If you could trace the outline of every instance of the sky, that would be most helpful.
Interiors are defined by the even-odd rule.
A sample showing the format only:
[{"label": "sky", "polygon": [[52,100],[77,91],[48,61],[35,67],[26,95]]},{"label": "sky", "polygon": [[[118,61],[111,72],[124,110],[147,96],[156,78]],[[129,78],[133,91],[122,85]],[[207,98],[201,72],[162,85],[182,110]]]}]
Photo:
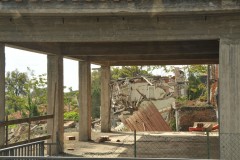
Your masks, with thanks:
[{"label": "sky", "polygon": [[[18,69],[18,71],[23,72],[27,72],[27,67],[34,71],[35,76],[36,75],[46,74],[47,72],[47,55],[17,49],[8,47],[7,46],[5,50],[6,56],[6,72],[11,71]],[[77,61],[64,58],[64,84],[67,88],[72,87],[74,91],[78,89],[78,63]]]},{"label": "sky", "polygon": [[[47,74],[47,55],[18,49],[8,47],[7,46],[5,50],[6,56],[6,72],[11,71],[18,69],[18,71],[23,72],[27,72],[27,71],[28,66],[31,70],[33,70],[35,75]],[[73,60],[64,58],[64,86],[66,86],[65,92],[69,90],[67,89],[71,86],[73,90],[78,90],[78,61]],[[167,74],[162,70],[154,70],[152,73],[155,75],[160,75],[164,76]],[[95,65],[90,66],[94,68],[97,68],[101,66]]]}]

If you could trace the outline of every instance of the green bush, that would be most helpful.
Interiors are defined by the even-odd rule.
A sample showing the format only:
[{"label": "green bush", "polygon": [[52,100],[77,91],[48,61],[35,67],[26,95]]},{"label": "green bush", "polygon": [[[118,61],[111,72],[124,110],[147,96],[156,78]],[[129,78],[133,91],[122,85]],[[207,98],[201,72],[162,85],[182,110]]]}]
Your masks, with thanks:
[{"label": "green bush", "polygon": [[79,119],[79,113],[75,111],[71,111],[69,112],[65,112],[64,115],[64,120],[71,120],[78,121]]}]

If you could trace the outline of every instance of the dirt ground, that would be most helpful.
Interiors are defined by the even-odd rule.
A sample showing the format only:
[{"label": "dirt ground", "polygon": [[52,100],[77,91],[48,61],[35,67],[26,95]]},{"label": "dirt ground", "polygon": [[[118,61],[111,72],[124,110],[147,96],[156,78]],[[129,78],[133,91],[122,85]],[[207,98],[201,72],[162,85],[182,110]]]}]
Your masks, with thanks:
[{"label": "dirt ground", "polygon": [[[206,133],[202,132],[153,132],[149,133],[137,133],[136,140],[136,153],[137,157],[154,158],[215,158],[219,158],[219,137],[217,132],[211,132],[208,140]],[[65,139],[65,143],[64,150],[67,156],[71,156],[90,157],[99,158],[130,157],[134,157],[134,136],[133,132],[122,132],[102,133],[92,131],[92,141],[86,142],[82,142],[78,141],[78,132],[66,132],[64,137]],[[99,143],[97,139],[102,136],[109,136],[110,141],[103,142]],[[68,136],[75,136],[76,140],[68,140]]]}]

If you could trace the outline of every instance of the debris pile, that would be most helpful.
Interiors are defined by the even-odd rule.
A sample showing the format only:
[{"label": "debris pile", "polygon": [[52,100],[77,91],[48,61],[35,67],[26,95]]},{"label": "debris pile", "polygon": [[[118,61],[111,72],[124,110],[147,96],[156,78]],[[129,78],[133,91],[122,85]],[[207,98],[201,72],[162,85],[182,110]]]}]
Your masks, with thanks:
[{"label": "debris pile", "polygon": [[[147,102],[151,102],[152,108],[148,109],[160,112],[158,117],[163,119],[166,121],[171,110],[176,97],[181,96],[186,96],[187,92],[187,85],[185,81],[185,77],[183,72],[179,68],[175,68],[175,77],[163,77],[159,76],[147,77],[142,76],[130,78],[125,78],[116,80],[111,82],[111,93],[112,117],[113,127],[116,127],[121,118],[121,121],[131,130],[140,127],[136,124],[135,128],[130,127],[132,123],[130,124],[129,120],[136,120],[149,127],[138,128],[142,131],[147,130],[163,131],[162,129],[155,127],[155,122],[149,120],[147,123],[148,116],[143,114],[147,108],[142,106],[142,104]],[[166,131],[169,131],[169,125],[166,129]],[[139,115],[142,115],[140,119]],[[119,127],[116,128],[119,130]]]}]

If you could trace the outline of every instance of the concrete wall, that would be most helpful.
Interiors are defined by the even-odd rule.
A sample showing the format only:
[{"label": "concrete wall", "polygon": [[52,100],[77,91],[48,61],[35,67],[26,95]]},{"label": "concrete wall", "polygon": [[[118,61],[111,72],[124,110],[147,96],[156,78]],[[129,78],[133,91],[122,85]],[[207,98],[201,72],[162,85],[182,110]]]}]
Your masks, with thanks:
[{"label": "concrete wall", "polygon": [[189,127],[193,127],[194,122],[217,122],[217,118],[215,109],[212,107],[184,107],[180,109],[179,109],[176,111],[178,116],[177,117],[177,121],[175,121],[179,124],[177,124],[179,131],[188,131],[189,129]]}]

